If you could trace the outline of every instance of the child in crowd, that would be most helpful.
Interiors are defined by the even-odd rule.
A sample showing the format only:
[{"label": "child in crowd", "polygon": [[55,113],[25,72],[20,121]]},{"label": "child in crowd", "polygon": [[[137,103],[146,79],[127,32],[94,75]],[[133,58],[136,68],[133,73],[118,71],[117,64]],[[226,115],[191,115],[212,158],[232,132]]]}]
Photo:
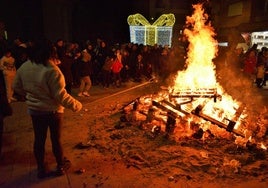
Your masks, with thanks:
[{"label": "child in crowd", "polygon": [[92,69],[91,64],[91,60],[92,56],[85,50],[84,51],[83,49],[82,54],[80,61],[78,62],[79,64],[79,72],[81,80],[79,90],[80,92],[78,94],[79,97],[84,96],[88,97],[90,96],[89,91],[92,85],[91,79],[90,77]]},{"label": "child in crowd", "polygon": [[12,84],[16,74],[15,60],[10,49],[7,49],[4,55],[0,60],[0,69],[3,70],[4,78],[5,80],[6,90],[8,101],[9,103],[13,101],[17,101],[17,99],[13,97],[14,93],[14,91],[12,87]]},{"label": "child in crowd", "polygon": [[107,57],[104,64],[102,68],[102,72],[103,80],[102,84],[104,88],[109,88],[109,86],[111,82],[111,71],[113,63],[114,63],[115,57],[114,55],[111,55],[107,56]]},{"label": "child in crowd", "polygon": [[116,50],[116,58],[113,63],[111,68],[113,76],[114,84],[115,82],[116,87],[120,87],[121,85],[121,71],[123,67],[122,60],[122,56],[120,50]]}]

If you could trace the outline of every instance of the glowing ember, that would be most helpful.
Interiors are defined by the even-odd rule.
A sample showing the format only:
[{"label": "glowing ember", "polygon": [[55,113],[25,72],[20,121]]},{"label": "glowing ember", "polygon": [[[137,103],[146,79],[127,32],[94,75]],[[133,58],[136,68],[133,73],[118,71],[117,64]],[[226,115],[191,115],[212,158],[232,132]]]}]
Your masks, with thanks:
[{"label": "glowing ember", "polygon": [[267,148],[262,142],[260,145],[261,150],[262,149],[267,150]]}]

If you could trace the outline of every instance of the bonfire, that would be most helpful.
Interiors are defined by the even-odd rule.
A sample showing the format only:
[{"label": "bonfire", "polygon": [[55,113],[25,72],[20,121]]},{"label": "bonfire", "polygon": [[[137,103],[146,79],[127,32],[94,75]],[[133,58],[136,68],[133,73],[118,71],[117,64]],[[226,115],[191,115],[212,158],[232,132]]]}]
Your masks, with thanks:
[{"label": "bonfire", "polygon": [[216,66],[213,61],[218,53],[218,44],[215,31],[211,24],[208,20],[208,16],[205,12],[201,4],[193,5],[194,11],[192,16],[187,16],[186,21],[186,27],[184,34],[189,42],[187,57],[184,70],[180,70],[175,76],[173,81],[167,89],[155,94],[141,97],[131,103],[124,108],[125,118],[129,121],[142,121],[142,126],[152,131],[152,133],[158,134],[164,132],[171,136],[177,140],[187,137],[195,137],[203,140],[212,135],[225,138],[235,138],[236,145],[247,146],[249,143],[266,150],[263,140],[266,134],[266,121],[260,112],[258,117],[252,117],[249,108],[246,104],[235,99],[227,93],[217,80],[216,71]]}]

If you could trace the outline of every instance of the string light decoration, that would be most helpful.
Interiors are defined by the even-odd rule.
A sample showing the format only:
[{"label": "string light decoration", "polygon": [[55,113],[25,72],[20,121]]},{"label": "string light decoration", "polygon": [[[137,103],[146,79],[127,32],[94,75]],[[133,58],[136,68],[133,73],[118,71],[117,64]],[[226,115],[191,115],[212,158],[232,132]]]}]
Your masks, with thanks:
[{"label": "string light decoration", "polygon": [[137,14],[129,15],[127,19],[130,29],[130,39],[132,43],[142,44],[146,45],[150,45],[152,46],[156,44],[163,46],[167,46],[171,47],[172,37],[173,26],[175,23],[175,18],[174,14],[164,14],[162,15],[152,24],[142,15],[138,13]]}]

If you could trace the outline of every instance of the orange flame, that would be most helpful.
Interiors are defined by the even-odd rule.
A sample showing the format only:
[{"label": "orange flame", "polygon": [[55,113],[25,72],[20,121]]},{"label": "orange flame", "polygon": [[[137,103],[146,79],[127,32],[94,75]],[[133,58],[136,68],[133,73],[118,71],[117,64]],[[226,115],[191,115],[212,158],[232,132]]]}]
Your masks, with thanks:
[{"label": "orange flame", "polygon": [[[188,91],[186,92],[196,91],[207,92],[212,90],[210,89],[216,89],[218,95],[222,96],[220,101],[214,102],[213,100],[201,98],[191,104],[201,104],[205,107],[201,110],[209,116],[227,124],[229,120],[233,120],[238,117],[236,117],[236,113],[238,109],[241,104],[237,101],[234,100],[231,96],[224,92],[224,90],[221,85],[217,82],[216,77],[216,67],[213,61],[216,56],[217,56],[218,50],[217,40],[215,38],[216,34],[211,24],[208,20],[208,15],[204,11],[202,4],[193,5],[194,11],[192,16],[187,16],[186,20],[186,24],[187,28],[184,30],[184,34],[187,38],[189,42],[185,69],[183,71],[179,71],[175,77],[174,81],[174,85],[169,88],[172,92]],[[235,127],[237,130],[241,122],[237,122]]]},{"label": "orange flame", "polygon": [[195,10],[192,16],[187,16],[186,24],[192,29],[185,29],[184,32],[185,36],[187,37],[189,42],[187,58],[186,62],[187,68],[184,72],[179,72],[176,79],[174,89],[185,88],[195,90],[201,88],[215,88],[216,86],[215,66],[212,61],[216,56],[218,51],[217,45],[217,41],[212,37],[216,36],[213,28],[209,22],[206,26],[206,22],[209,15],[205,14],[201,4],[193,5],[193,7]]},{"label": "orange flame", "polygon": [[260,145],[261,150],[262,149],[267,150],[267,148],[262,142]]}]

